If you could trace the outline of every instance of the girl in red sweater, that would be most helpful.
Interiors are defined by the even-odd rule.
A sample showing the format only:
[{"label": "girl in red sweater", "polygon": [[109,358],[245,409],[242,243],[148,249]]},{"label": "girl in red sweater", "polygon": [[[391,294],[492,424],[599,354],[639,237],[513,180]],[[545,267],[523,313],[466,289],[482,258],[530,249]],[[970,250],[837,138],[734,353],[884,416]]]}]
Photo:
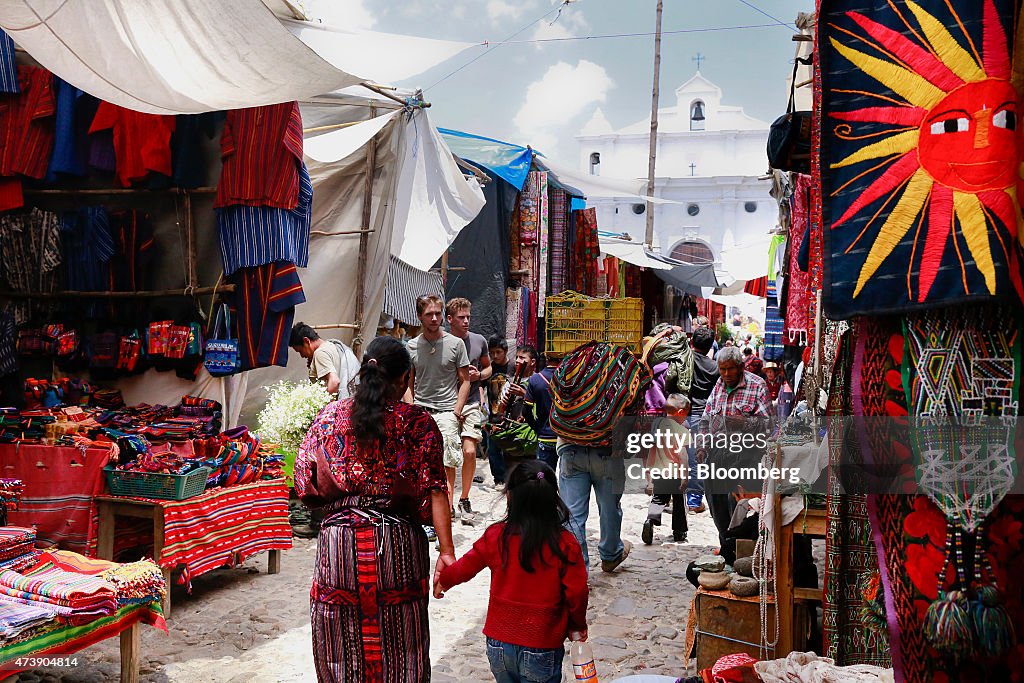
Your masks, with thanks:
[{"label": "girl in red sweater", "polygon": [[434,597],[442,597],[445,590],[470,580],[486,566],[491,570],[490,599],[484,628],[489,664],[497,683],[558,683],[561,679],[564,644],[569,632],[579,632],[585,641],[587,633],[586,614],[588,599],[587,574],[578,540],[563,526],[569,518],[569,511],[559,497],[555,472],[541,460],[527,460],[518,465],[509,473],[506,492],[508,510],[505,519],[489,527],[469,552],[456,562],[444,569],[434,587]]}]

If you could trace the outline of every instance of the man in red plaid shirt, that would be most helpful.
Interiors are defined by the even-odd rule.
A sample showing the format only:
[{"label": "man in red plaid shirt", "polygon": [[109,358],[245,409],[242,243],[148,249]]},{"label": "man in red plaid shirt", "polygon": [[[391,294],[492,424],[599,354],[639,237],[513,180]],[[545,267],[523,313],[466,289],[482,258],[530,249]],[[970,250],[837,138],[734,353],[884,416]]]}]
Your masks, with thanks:
[{"label": "man in red plaid shirt", "polygon": [[[700,421],[700,433],[713,435],[742,432],[753,433],[764,429],[770,415],[767,386],[763,379],[745,370],[742,352],[736,347],[725,347],[720,350],[716,358],[719,368],[720,378],[709,396]],[[730,566],[735,559],[735,540],[726,536],[736,501],[730,493],[706,493],[709,510],[718,530],[722,555]],[[708,460],[709,449],[698,449],[697,456],[699,463]]]}]

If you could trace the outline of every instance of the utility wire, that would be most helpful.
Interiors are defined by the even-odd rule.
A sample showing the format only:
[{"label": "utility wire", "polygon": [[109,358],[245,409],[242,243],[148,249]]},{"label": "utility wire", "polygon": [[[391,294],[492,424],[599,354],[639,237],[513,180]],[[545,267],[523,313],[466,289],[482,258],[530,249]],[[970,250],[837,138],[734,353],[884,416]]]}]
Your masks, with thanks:
[{"label": "utility wire", "polygon": [[[582,36],[578,36],[502,41],[504,45],[571,41],[637,37],[649,37],[655,35],[654,32],[637,32],[635,33],[605,34]],[[663,35],[712,32],[780,27],[778,23],[760,24],[683,29],[662,31]]]},{"label": "utility wire", "polygon": [[[429,90],[450,78],[483,57],[522,33],[555,12],[560,12],[562,7],[566,3],[560,3],[556,6],[551,8],[541,16],[524,26],[503,40],[493,45],[477,56],[424,89],[424,91]],[[482,43],[482,45],[487,45],[487,43]]]},{"label": "utility wire", "polygon": [[800,30],[793,24],[785,22],[761,9],[747,0],[739,0],[741,3],[774,21],[778,24],[792,30]]}]

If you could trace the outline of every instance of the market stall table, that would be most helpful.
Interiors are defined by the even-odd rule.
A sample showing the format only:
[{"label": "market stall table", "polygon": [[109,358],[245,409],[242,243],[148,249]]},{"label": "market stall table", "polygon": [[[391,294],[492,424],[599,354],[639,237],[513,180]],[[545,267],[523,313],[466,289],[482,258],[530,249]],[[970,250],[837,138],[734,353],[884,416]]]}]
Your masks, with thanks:
[{"label": "market stall table", "polygon": [[140,624],[144,622],[165,630],[166,626],[159,604],[155,603],[126,605],[113,614],[82,625],[45,625],[26,632],[13,641],[4,643],[0,650],[0,675],[15,680],[14,676],[20,672],[43,666],[66,666],[79,651],[114,636],[120,635],[121,683],[137,683],[139,679],[140,653]]},{"label": "market stall table", "polygon": [[[271,480],[224,488],[211,489],[201,495],[181,501],[163,500],[104,495],[95,498],[99,513],[98,535],[98,556],[103,559],[113,559],[116,518],[122,516],[153,520],[153,559],[162,569],[169,586],[172,571],[180,565],[184,566],[184,581],[189,585],[191,578],[225,565],[238,563],[259,552],[269,551],[268,573],[274,574],[280,571],[280,551],[292,548],[292,534],[288,519],[288,491],[282,480]],[[163,614],[169,617],[171,610],[169,589],[163,604]]]}]

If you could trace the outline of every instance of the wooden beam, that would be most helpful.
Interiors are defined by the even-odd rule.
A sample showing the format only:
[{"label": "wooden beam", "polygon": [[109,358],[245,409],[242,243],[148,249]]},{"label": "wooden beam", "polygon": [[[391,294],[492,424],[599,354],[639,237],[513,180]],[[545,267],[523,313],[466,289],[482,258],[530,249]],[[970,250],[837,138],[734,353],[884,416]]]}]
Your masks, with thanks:
[{"label": "wooden beam", "polygon": [[313,329],[353,329],[358,331],[361,327],[359,324],[347,323],[335,323],[331,324],[313,325]]},{"label": "wooden beam", "polygon": [[235,285],[229,284],[216,287],[198,287],[193,290],[179,289],[147,291],[118,292],[61,291],[49,293],[15,292],[0,292],[0,296],[12,299],[29,299],[56,300],[78,298],[120,299],[141,298],[162,298],[167,297],[211,295],[217,293],[230,293],[235,291]]},{"label": "wooden beam", "polygon": [[[360,335],[361,328],[364,322],[369,235],[371,229],[373,190],[376,164],[377,136],[375,135],[367,144],[362,219],[362,226],[359,236],[359,257],[357,267],[357,274],[355,312],[356,325],[358,325],[352,346],[354,352],[358,358],[362,342]],[[371,119],[376,116],[376,108],[371,107]]]}]

